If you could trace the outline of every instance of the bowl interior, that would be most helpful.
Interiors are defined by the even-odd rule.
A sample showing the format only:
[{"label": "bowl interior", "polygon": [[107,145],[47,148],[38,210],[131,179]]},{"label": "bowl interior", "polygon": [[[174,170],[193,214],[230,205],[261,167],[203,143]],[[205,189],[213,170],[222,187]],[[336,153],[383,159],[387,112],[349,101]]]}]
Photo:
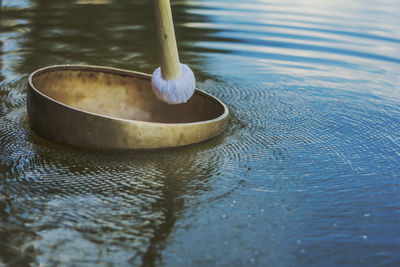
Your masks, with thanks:
[{"label": "bowl interior", "polygon": [[197,90],[191,99],[186,104],[172,105],[166,104],[158,100],[152,92],[151,85],[151,76],[132,72],[126,72],[110,71],[91,69],[55,69],[53,70],[46,70],[38,73],[32,77],[33,86],[42,93],[55,100],[79,110],[112,117],[133,120],[166,123],[185,123],[205,121],[215,119],[224,114],[224,106],[218,101],[212,97]]}]

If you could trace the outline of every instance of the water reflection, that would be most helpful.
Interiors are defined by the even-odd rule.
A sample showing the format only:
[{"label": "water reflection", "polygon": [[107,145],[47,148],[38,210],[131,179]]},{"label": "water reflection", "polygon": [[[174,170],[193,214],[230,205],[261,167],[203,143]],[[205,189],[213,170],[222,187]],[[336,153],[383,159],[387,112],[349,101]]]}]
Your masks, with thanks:
[{"label": "water reflection", "polygon": [[94,5],[99,4],[110,4],[111,2],[111,0],[75,0],[75,3],[78,4],[92,4]]},{"label": "water reflection", "polygon": [[[5,116],[1,117],[0,127],[1,135],[1,226],[0,258],[8,265],[63,264],[70,262],[77,264],[136,264],[152,265],[158,260],[166,239],[185,206],[185,199],[209,189],[208,181],[218,170],[218,159],[209,151],[217,148],[206,146],[199,146],[171,151],[119,153],[104,154],[55,145],[38,137],[28,129],[24,107],[25,94],[15,98],[16,92],[24,90],[25,79],[18,79],[15,84],[2,88],[5,93],[2,103]],[[147,1],[121,1],[114,3],[107,1],[77,1],[70,3],[36,0],[30,8],[6,9],[7,16],[17,21],[12,32],[18,35],[7,40],[14,49],[24,48],[24,52],[18,52],[19,58],[1,60],[13,63],[9,70],[2,68],[2,72],[10,78],[13,73],[29,73],[33,70],[47,65],[75,63],[113,66],[149,72],[155,67],[158,61],[154,52],[151,10]],[[22,19],[30,26],[28,31],[18,32]]]},{"label": "water reflection", "polygon": [[[81,64],[104,65],[150,73],[158,66],[158,61],[150,3],[146,1],[120,1],[116,2],[104,1],[80,1],[72,3],[62,3],[58,1],[33,0],[34,7],[29,14],[30,31],[26,35],[25,45],[27,52],[24,58],[25,63],[19,66],[17,72],[30,73],[33,69],[56,64]],[[182,61],[189,63],[196,62],[196,66],[200,64],[200,59],[193,54],[186,55],[183,49],[181,55]],[[184,6],[175,6],[174,15],[184,24],[186,19]],[[182,33],[182,29],[177,27],[178,46],[180,44],[181,36],[185,36],[186,40],[191,38],[186,32]]]},{"label": "water reflection", "polygon": [[152,45],[153,34],[150,28],[152,23],[151,16],[151,11],[146,1],[121,1],[117,3],[100,5],[90,5],[79,3],[62,3],[55,1],[34,1],[35,6],[30,17],[30,32],[26,34],[27,41],[23,44],[29,52],[25,58],[26,63],[18,71],[31,73],[32,68],[37,68],[48,65],[74,63],[100,65],[108,64],[109,66],[126,67],[140,71],[144,70],[148,64],[144,61],[143,56],[151,58],[154,50]]},{"label": "water reflection", "polygon": [[182,61],[191,64],[197,76],[199,88],[211,93],[227,103],[232,113],[230,125],[224,135],[198,145],[167,151],[120,153],[97,153],[58,145],[39,138],[27,128],[25,101],[26,76],[35,69],[52,64],[79,63],[103,65],[150,72],[158,65],[154,47],[150,5],[147,1],[113,1],[102,3],[95,1],[30,1],[3,1],[1,39],[2,43],[0,97],[0,205],[1,219],[0,259],[7,264],[25,263],[55,265],[66,263],[81,265],[233,265],[334,265],[339,262],[350,265],[392,265],[398,262],[398,241],[392,234],[399,231],[399,117],[399,28],[398,3],[354,0],[344,2],[254,0],[250,1],[172,1]]},{"label": "water reflection", "polygon": [[[3,120],[1,125],[7,125],[13,129],[7,138],[2,140],[1,149],[12,157],[3,159],[1,176],[2,184],[2,225],[6,227],[3,233],[0,254],[5,263],[13,265],[22,260],[25,264],[38,262],[50,265],[66,264],[71,261],[77,264],[106,264],[107,262],[119,265],[134,264],[152,265],[158,260],[166,239],[184,210],[186,201],[195,195],[211,190],[208,180],[218,172],[219,160],[212,151],[217,147],[195,147],[171,151],[119,153],[101,153],[78,150],[62,146],[56,146],[26,131],[20,120],[25,120],[24,112],[17,113],[5,124]],[[16,135],[20,139],[19,145],[12,142]],[[11,227],[13,220],[18,222]],[[65,259],[59,255],[68,255]],[[7,132],[3,127],[1,133]]]}]

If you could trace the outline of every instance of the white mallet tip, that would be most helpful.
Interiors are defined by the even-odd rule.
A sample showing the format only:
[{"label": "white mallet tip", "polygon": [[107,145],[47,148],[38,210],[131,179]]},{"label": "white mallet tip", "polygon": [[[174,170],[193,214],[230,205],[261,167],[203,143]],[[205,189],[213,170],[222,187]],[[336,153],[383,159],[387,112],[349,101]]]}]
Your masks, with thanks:
[{"label": "white mallet tip", "polygon": [[158,68],[153,72],[152,79],[152,88],[154,93],[158,99],[169,104],[177,104],[186,103],[191,97],[194,93],[195,89],[195,77],[192,71],[188,66],[184,64],[180,64],[182,72],[181,77],[175,80],[164,80],[162,77],[160,68]]}]

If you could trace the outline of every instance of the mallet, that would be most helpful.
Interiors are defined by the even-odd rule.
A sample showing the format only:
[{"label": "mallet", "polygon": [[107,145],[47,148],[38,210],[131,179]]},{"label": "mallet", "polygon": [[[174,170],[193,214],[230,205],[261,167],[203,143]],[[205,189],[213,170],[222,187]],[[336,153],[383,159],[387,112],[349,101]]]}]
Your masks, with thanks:
[{"label": "mallet", "polygon": [[195,87],[195,78],[191,69],[187,65],[179,63],[179,58],[175,36],[171,9],[169,0],[152,0],[152,4],[155,23],[157,34],[158,47],[160,66],[153,72],[152,79],[152,89],[157,98],[164,102],[171,104],[175,104],[186,103],[194,93]]}]

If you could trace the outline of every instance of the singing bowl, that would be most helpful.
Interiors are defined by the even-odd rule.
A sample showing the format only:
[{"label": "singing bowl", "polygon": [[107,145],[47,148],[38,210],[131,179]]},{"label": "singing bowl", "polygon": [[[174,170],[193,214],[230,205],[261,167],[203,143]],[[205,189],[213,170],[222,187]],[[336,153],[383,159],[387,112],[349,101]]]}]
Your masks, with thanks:
[{"label": "singing bowl", "polygon": [[29,125],[37,134],[52,141],[86,148],[101,149],[150,149],[183,146],[207,140],[221,133],[227,125],[228,111],[226,105],[216,98],[202,91],[196,89],[192,98],[186,104],[172,105],[166,104],[158,100],[153,94],[151,87],[151,75],[137,72],[107,67],[61,65],[46,67],[38,70],[29,75],[27,101],[27,109]]}]

